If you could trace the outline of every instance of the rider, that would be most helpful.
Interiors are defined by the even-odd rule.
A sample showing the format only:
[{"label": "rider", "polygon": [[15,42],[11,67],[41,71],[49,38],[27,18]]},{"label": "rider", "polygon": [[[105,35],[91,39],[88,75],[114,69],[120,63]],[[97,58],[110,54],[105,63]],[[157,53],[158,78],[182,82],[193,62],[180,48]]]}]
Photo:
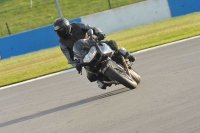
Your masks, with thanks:
[{"label": "rider", "polygon": [[[78,23],[78,22],[70,24],[68,20],[65,18],[58,18],[54,21],[53,26],[54,30],[59,37],[60,46],[61,50],[66,57],[68,61],[69,64],[72,64],[73,68],[74,66],[80,73],[80,66],[74,63],[69,63],[74,60],[73,47],[74,43],[80,39],[88,38],[87,37],[87,31],[92,28],[94,35],[96,35],[99,41],[103,40],[105,38],[105,34],[103,34],[101,30],[97,27],[91,27],[90,25],[82,23]],[[87,77],[90,82],[98,81],[97,82],[97,83],[100,88],[105,89],[106,87],[107,86],[97,79],[96,75],[95,75],[88,72],[87,73]],[[105,42],[111,47],[111,49],[115,51],[115,53],[118,53],[118,47],[115,41],[111,40]],[[128,60],[134,61],[135,59],[134,57],[130,55],[128,58],[130,59]]]}]

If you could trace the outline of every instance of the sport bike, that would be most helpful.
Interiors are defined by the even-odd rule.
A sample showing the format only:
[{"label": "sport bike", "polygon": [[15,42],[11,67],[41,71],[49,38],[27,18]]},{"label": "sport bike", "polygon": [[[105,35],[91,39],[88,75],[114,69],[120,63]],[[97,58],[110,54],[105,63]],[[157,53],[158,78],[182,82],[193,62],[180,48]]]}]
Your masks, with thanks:
[{"label": "sport bike", "polygon": [[114,51],[104,42],[106,41],[98,41],[94,38],[93,31],[89,30],[87,33],[89,37],[86,39],[80,39],[83,41],[77,41],[74,45],[73,47],[74,57],[75,60],[70,63],[75,63],[80,66],[81,66],[81,70],[80,70],[82,73],[82,67],[84,67],[87,72],[91,73],[96,75],[101,82],[107,86],[110,86],[114,84],[116,85],[121,84],[128,88],[132,89],[136,88],[139,83],[140,83],[141,79],[140,75],[135,72],[132,68],[132,66],[133,62],[129,61],[129,60],[126,56],[128,52],[127,50],[123,48],[119,50],[120,54],[118,54],[120,60],[121,60],[120,63],[116,63],[120,61],[114,60]]}]

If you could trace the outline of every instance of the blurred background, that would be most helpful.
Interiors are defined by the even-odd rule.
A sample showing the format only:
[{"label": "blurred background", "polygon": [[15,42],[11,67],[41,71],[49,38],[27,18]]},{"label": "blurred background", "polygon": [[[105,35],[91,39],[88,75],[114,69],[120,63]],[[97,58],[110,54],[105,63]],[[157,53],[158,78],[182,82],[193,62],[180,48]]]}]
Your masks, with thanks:
[{"label": "blurred background", "polygon": [[52,24],[55,19],[60,16],[59,15],[57,10],[58,8],[58,4],[61,11],[63,17],[70,19],[78,17],[83,16],[102,11],[134,3],[139,2],[145,0],[0,0],[0,38],[8,35],[39,27],[44,26],[50,24]]}]

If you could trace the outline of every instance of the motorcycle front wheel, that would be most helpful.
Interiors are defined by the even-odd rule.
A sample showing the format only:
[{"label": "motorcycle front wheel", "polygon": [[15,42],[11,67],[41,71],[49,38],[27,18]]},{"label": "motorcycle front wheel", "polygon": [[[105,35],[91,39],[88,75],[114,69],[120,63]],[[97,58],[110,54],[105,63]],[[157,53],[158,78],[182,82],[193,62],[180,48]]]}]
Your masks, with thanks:
[{"label": "motorcycle front wheel", "polygon": [[135,70],[129,69],[129,71],[132,77],[137,83],[138,85],[141,81],[141,76],[134,71]]},{"label": "motorcycle front wheel", "polygon": [[115,69],[111,67],[109,67],[104,74],[108,77],[112,79],[113,80],[115,80],[121,84],[127,87],[128,88],[133,89],[137,87],[137,83],[133,78],[128,75],[127,74],[125,71],[121,71],[121,70],[115,68]]}]

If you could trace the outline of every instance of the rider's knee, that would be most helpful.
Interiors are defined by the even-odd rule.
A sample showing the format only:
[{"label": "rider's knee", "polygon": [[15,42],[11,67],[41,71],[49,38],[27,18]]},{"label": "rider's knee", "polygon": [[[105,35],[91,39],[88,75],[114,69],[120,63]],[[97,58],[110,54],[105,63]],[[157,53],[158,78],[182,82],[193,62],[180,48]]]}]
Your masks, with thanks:
[{"label": "rider's knee", "polygon": [[108,44],[111,48],[113,50],[116,52],[118,52],[118,47],[117,43],[113,40],[110,40],[109,39]]}]

